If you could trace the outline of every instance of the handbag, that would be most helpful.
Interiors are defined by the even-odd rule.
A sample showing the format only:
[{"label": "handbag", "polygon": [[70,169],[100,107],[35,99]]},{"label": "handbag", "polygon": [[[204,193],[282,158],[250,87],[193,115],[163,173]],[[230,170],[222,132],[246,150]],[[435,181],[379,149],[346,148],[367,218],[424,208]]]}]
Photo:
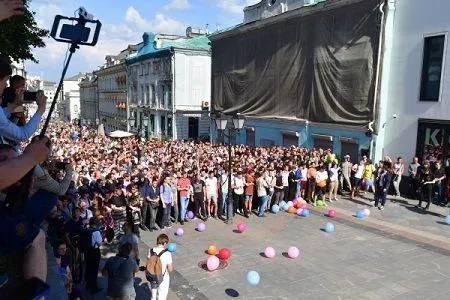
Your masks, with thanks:
[{"label": "handbag", "polygon": [[141,223],[141,215],[140,211],[132,211],[132,221],[134,225],[140,225]]}]

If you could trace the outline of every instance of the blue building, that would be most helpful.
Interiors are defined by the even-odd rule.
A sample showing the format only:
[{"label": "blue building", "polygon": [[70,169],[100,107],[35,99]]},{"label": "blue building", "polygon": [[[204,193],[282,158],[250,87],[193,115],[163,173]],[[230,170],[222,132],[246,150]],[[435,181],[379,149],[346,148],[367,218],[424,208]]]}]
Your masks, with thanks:
[{"label": "blue building", "polygon": [[[244,23],[211,35],[212,57],[212,114],[221,113],[230,117],[237,113],[246,115],[245,127],[235,138],[237,143],[255,146],[290,145],[328,149],[341,156],[349,153],[355,161],[362,154],[369,154],[372,141],[370,127],[377,118],[377,107],[380,29],[382,25],[380,14],[380,0],[319,1],[303,0],[265,0],[244,9]],[[212,129],[213,139],[217,138],[217,131]]]}]

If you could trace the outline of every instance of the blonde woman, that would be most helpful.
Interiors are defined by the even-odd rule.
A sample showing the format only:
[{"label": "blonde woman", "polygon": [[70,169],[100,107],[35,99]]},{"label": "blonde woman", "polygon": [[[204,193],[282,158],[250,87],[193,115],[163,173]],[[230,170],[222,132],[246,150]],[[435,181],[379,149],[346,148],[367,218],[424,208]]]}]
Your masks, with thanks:
[{"label": "blonde woman", "polygon": [[339,183],[338,178],[338,173],[340,169],[337,165],[335,161],[331,163],[331,166],[329,172],[329,177],[330,181],[329,188],[329,202],[332,202],[333,200],[337,201],[337,195]]}]

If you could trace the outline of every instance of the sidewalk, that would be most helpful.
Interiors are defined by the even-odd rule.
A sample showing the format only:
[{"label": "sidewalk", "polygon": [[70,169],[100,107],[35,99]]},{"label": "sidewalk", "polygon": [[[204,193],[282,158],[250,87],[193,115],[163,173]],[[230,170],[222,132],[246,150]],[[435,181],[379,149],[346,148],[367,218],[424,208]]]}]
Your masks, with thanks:
[{"label": "sidewalk", "polygon": [[[339,201],[327,202],[328,207],[317,207],[309,206],[312,212],[318,214],[325,214],[330,209],[334,209],[337,213],[336,220],[356,225],[365,227],[369,229],[381,231],[398,236],[444,250],[450,251],[450,226],[445,223],[445,218],[449,212],[448,208],[431,205],[429,212],[415,207],[418,201],[399,197],[388,196],[388,200],[386,204],[385,209],[381,211],[372,206],[374,202],[370,202],[373,198],[373,194],[367,193],[351,201],[347,195],[342,196]],[[356,211],[367,207],[371,212],[370,216],[362,219],[358,219],[354,216]]]}]

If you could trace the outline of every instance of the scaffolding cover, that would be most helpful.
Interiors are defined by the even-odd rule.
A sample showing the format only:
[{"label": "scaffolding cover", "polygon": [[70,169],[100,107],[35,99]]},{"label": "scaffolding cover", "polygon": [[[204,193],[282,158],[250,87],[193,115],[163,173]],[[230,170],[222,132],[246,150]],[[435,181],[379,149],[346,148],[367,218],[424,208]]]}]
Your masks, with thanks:
[{"label": "scaffolding cover", "polygon": [[356,126],[366,125],[372,119],[380,28],[379,0],[365,0],[328,10],[322,9],[311,14],[286,19],[281,15],[275,18],[283,19],[273,23],[244,31],[245,25],[240,28],[234,29],[235,33],[223,33],[212,37],[212,100],[213,110],[222,111],[227,114],[239,112],[248,116],[271,118],[294,118],[323,123],[333,123]]}]

